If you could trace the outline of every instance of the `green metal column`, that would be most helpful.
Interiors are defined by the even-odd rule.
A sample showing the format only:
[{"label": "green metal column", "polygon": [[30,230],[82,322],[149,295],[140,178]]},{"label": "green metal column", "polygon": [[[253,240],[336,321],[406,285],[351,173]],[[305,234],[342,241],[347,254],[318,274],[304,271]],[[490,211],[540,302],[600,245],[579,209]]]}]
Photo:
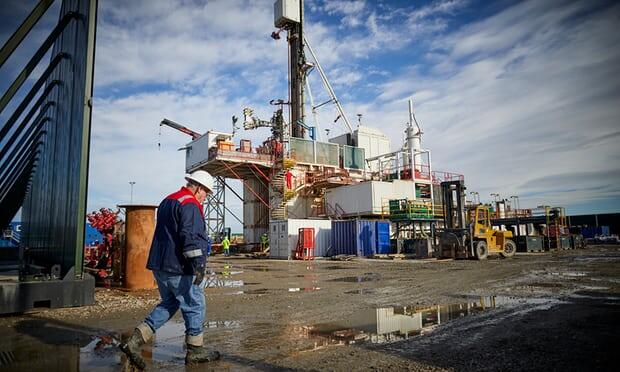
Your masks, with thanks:
[{"label": "green metal column", "polygon": [[81,277],[83,270],[83,257],[85,233],[86,205],[87,201],[88,181],[88,174],[90,143],[90,138],[92,111],[92,98],[94,75],[94,65],[97,15],[97,0],[90,0],[88,11],[88,27],[85,80],[83,100],[82,134],[81,153],[81,161],[79,170],[78,201],[77,209],[78,215],[83,217],[77,221],[76,232],[77,236],[75,250],[75,273],[77,277]]}]

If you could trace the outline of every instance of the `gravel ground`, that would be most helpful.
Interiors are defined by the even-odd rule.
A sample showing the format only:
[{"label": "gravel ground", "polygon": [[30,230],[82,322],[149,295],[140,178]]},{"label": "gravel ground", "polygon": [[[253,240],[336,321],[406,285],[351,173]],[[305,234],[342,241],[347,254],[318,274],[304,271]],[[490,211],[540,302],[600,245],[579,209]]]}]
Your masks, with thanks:
[{"label": "gravel ground", "polygon": [[[369,260],[297,262],[251,259],[243,257],[215,257],[208,264],[213,273],[206,291],[207,301],[206,346],[221,351],[224,359],[203,367],[215,370],[409,370],[429,371],[450,370],[613,370],[618,361],[616,342],[620,309],[620,246],[595,246],[588,249],[555,253],[519,255],[511,259],[491,259],[484,261]],[[79,308],[44,310],[27,314],[0,318],[0,370],[51,371],[131,369],[114,346],[158,303],[157,291],[127,292],[115,289],[97,288],[95,305]],[[156,340],[143,349],[149,369],[183,370],[183,320],[178,315],[157,332]]]}]

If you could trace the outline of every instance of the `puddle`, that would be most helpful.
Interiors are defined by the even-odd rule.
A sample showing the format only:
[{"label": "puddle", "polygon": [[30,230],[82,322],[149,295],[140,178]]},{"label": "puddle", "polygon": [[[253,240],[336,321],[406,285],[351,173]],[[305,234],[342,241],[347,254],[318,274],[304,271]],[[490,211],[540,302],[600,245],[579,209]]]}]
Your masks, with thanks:
[{"label": "puddle", "polygon": [[568,257],[564,258],[566,259],[570,259],[576,261],[615,261],[620,259],[620,256],[614,255],[610,255],[612,256],[588,256]]},{"label": "puddle", "polygon": [[[551,299],[543,298],[520,298],[500,296],[469,298],[466,302],[444,305],[425,306],[387,307],[360,311],[339,322],[332,322],[303,327],[305,338],[317,338],[321,341],[315,343],[315,348],[331,345],[346,345],[360,343],[388,343],[407,339],[411,337],[427,334],[439,326],[461,318],[473,315],[502,306],[513,306],[525,304],[540,305],[550,303]],[[356,293],[355,290],[347,293]]]},{"label": "puddle", "polygon": [[231,280],[215,278],[208,278],[207,281],[206,288],[214,288],[218,287],[231,288],[236,288],[244,286],[244,281],[242,280]]},{"label": "puddle", "polygon": [[307,287],[303,288],[297,287],[293,287],[295,288],[288,288],[288,292],[306,292],[317,291],[321,289],[320,287]]},{"label": "puddle", "polygon": [[358,283],[376,281],[380,281],[381,279],[380,275],[373,273],[364,273],[364,274],[357,276],[352,276],[337,278],[329,280],[331,282],[345,282]]},{"label": "puddle", "polygon": [[[429,306],[382,307],[358,312],[341,321],[289,328],[292,332],[285,341],[301,352],[331,345],[346,345],[360,343],[388,343],[426,334],[438,327],[457,319],[473,315],[501,306],[531,304],[549,304],[549,298],[519,298],[498,296],[494,297],[466,297],[453,304]],[[43,339],[21,336],[11,350],[0,351],[0,367],[12,370],[76,370],[77,366],[81,371],[120,370],[127,363],[123,354],[118,352],[119,335],[113,334],[90,336],[88,331],[57,327],[43,333],[41,337],[53,331],[57,335],[60,329],[67,333],[67,345],[53,345]],[[274,332],[274,337],[281,337],[283,330],[277,328],[277,322],[245,324],[236,320],[205,321],[205,338],[212,340],[218,338],[223,339],[225,344],[242,351],[252,351],[256,347],[264,347],[263,340]],[[153,343],[144,344],[142,355],[149,369],[176,369],[183,366],[185,353],[184,346],[184,322],[176,318],[157,330]],[[322,288],[314,287],[296,287],[277,289],[263,288],[239,292],[261,294],[273,291],[286,291],[295,292],[316,291]],[[350,293],[369,294],[371,290],[364,288]],[[234,337],[242,337],[235,342]],[[34,327],[33,331],[41,329]],[[81,334],[81,338],[74,335]]]},{"label": "puddle", "polygon": [[217,271],[214,273],[221,275],[225,277],[234,275],[238,275],[243,273],[243,271]]},{"label": "puddle", "polygon": [[559,283],[553,283],[543,282],[541,283],[532,283],[527,285],[533,287],[554,288],[558,288],[563,287],[563,284]]},{"label": "puddle", "polygon": [[242,269],[247,270],[262,272],[277,271],[286,271],[286,270],[279,268],[272,268],[265,266],[243,266]]},{"label": "puddle", "polygon": [[321,287],[290,287],[292,288],[274,289],[268,289],[264,288],[258,289],[242,290],[229,293],[226,293],[226,295],[242,295],[246,294],[251,295],[260,295],[278,292],[309,292],[321,290]]},{"label": "puddle", "polygon": [[327,266],[323,268],[326,270],[341,270],[354,269],[353,267],[339,266]]},{"label": "puddle", "polygon": [[562,274],[563,276],[572,277],[583,277],[587,276],[587,273],[585,272],[563,272]]}]

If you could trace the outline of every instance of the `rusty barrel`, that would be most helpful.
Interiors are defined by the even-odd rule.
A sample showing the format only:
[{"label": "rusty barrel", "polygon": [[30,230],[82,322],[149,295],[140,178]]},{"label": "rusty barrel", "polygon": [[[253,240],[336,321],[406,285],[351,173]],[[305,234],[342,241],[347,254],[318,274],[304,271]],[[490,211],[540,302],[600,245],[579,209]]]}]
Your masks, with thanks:
[{"label": "rusty barrel", "polygon": [[124,288],[131,290],[148,289],[158,288],[156,282],[151,271],[146,269],[146,265],[153,236],[155,228],[155,213],[157,206],[153,205],[123,205],[119,207],[125,208],[126,212],[126,223],[125,228],[126,238],[125,251],[123,256]]}]

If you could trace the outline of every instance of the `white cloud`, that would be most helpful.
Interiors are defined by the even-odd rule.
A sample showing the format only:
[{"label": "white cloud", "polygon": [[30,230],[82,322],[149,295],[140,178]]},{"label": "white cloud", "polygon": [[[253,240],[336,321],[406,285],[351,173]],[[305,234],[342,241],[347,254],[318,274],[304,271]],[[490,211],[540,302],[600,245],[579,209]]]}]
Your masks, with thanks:
[{"label": "white cloud", "polygon": [[[545,2],[526,2],[512,7],[492,17],[435,40],[435,45],[440,45],[447,68],[435,71],[429,75],[422,75],[413,66],[403,74],[384,83],[379,105],[372,106],[377,118],[401,124],[406,116],[406,98],[413,94],[416,100],[417,116],[425,131],[425,146],[433,150],[435,167],[465,173],[469,187],[487,195],[498,191],[506,195],[522,193],[528,196],[532,205],[541,201],[535,179],[551,178],[559,183],[544,194],[545,202],[563,205],[606,197],[619,199],[620,189],[616,182],[610,183],[609,174],[617,175],[618,163],[611,160],[620,156],[616,141],[618,129],[620,82],[617,77],[620,69],[620,38],[614,30],[619,14],[619,7],[587,14],[589,3],[571,3],[564,7],[547,6]],[[570,175],[590,172],[587,179]],[[400,124],[392,124],[391,134]],[[432,59],[439,60],[441,55],[433,54]],[[594,183],[604,188],[590,187]]]},{"label": "white cloud", "polygon": [[96,79],[99,86],[126,83],[182,82],[200,84],[202,77],[214,76],[228,69],[242,67],[251,69],[256,64],[261,67],[266,64],[286,68],[286,46],[285,42],[277,43],[268,36],[273,26],[270,1],[255,2],[241,1],[217,1],[204,4],[188,3],[179,4],[171,1],[143,2],[105,2],[100,4],[100,15],[97,45],[97,62]]}]

